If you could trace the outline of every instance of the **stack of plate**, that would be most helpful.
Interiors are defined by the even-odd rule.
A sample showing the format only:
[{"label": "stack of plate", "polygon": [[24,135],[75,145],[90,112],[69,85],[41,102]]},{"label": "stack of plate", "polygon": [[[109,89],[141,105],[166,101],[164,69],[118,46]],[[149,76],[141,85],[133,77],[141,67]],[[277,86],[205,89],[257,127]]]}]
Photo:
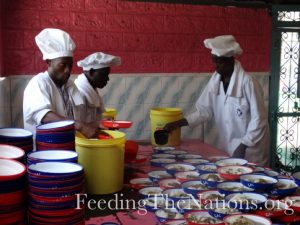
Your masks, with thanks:
[{"label": "stack of plate", "polygon": [[26,220],[26,207],[25,202],[26,198],[25,185],[25,176],[26,170],[25,166],[21,163],[17,161],[8,159],[0,159],[0,225],[17,224],[24,224]]},{"label": "stack of plate", "polygon": [[26,152],[31,151],[33,148],[33,134],[29,131],[19,128],[1,128],[0,131],[0,144],[4,144],[16,146],[23,149]]},{"label": "stack of plate", "polygon": [[36,131],[36,146],[37,150],[61,149],[66,150],[74,150],[75,148],[75,122],[71,120],[67,120],[69,121],[62,121],[49,123],[37,126]]},{"label": "stack of plate", "polygon": [[41,163],[31,164],[28,168],[28,174],[29,206],[29,224],[38,224],[51,225],[56,223],[63,224],[84,224],[84,207],[81,205],[77,205],[77,198],[79,194],[83,193],[84,182],[83,177],[83,167],[76,163],[64,162],[39,162]]},{"label": "stack of plate", "polygon": [[[40,150],[42,151],[37,151],[28,153],[27,156],[27,165],[35,164],[41,162],[70,162],[77,163],[78,157],[78,153],[74,152],[76,151],[64,150]],[[1,145],[0,148],[1,150]],[[1,158],[1,154],[0,156]]]}]

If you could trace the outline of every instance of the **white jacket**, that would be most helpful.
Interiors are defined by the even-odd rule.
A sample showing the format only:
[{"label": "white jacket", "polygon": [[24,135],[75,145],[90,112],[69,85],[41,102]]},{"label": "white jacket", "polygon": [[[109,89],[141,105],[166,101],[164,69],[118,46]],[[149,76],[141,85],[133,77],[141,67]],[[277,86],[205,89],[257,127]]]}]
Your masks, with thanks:
[{"label": "white jacket", "polygon": [[239,62],[236,59],[233,73],[226,95],[221,80],[221,75],[215,72],[209,81],[203,92],[196,103],[196,111],[186,118],[191,127],[213,119],[218,133],[218,139],[214,146],[225,151],[231,156],[240,143],[247,145],[246,154],[245,158],[249,161],[264,166],[268,165],[269,161],[270,151],[268,120],[267,112],[264,104],[262,88],[256,80],[247,74],[245,72]]},{"label": "white jacket", "polygon": [[[35,76],[30,80],[24,91],[23,102],[23,110],[24,128],[31,131],[35,134],[35,127],[40,124],[43,117],[50,111],[51,111],[62,116],[68,117],[64,105],[63,99],[57,87],[50,77],[47,71]],[[83,112],[84,102],[83,98],[78,90],[72,81],[68,79],[68,81],[65,85],[65,87],[68,92],[73,108],[74,119],[80,120],[84,117]]]},{"label": "white jacket", "polygon": [[83,121],[88,123],[91,122],[99,121],[102,117],[102,113],[104,112],[104,105],[102,99],[98,93],[97,91],[98,90],[93,88],[84,74],[80,74],[75,80],[74,82],[79,90],[85,101],[85,119],[84,117]]}]

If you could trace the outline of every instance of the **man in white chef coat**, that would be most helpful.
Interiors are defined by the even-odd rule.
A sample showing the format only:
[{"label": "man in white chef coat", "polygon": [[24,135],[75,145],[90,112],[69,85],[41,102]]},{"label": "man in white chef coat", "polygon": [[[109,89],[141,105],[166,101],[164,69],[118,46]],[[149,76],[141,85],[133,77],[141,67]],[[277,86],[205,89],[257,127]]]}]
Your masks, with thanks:
[{"label": "man in white chef coat", "polygon": [[85,103],[85,115],[84,122],[89,123],[98,123],[102,116],[101,116],[104,111],[104,105],[101,97],[99,94],[97,89],[101,89],[105,87],[109,80],[109,75],[112,67],[121,65],[121,61],[120,57],[115,56],[107,54],[100,52],[96,52],[77,62],[77,65],[83,69],[83,73],[78,76],[74,82],[81,93],[84,97]]},{"label": "man in white chef coat", "polygon": [[75,125],[76,129],[82,132],[88,138],[93,137],[97,135],[98,128],[82,122],[84,102],[83,98],[73,82],[69,80],[71,73],[73,62],[73,52],[76,46],[69,34],[59,29],[46,28],[39,33],[35,38],[36,43],[43,55],[43,60],[45,60],[48,68],[47,71],[40,73],[32,78],[25,89],[23,101],[23,110],[24,128],[35,133],[35,127],[40,124],[70,119],[75,121]]},{"label": "man in white chef coat", "polygon": [[245,72],[239,61],[235,60],[234,56],[243,53],[240,46],[232,35],[224,35],[209,39],[204,40],[204,44],[206,48],[211,49],[212,59],[215,66],[215,71],[196,103],[196,111],[189,115],[185,118],[168,124],[165,127],[169,132],[182,126],[188,126],[193,127],[199,124],[210,120],[214,120],[219,137],[215,144],[216,147],[227,152],[230,156],[234,157],[245,158],[250,162],[265,166],[269,166],[270,150],[270,145],[267,110],[264,104],[262,88],[256,80]]}]

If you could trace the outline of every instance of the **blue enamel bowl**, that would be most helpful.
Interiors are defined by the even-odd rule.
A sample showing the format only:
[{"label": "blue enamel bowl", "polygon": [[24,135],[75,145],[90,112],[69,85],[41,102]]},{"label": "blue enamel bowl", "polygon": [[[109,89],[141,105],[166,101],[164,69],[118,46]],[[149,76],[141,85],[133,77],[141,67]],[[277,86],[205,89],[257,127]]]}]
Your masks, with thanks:
[{"label": "blue enamel bowl", "polygon": [[278,181],[278,180],[272,177],[264,175],[254,174],[246,174],[248,175],[244,175],[240,176],[240,182],[247,187],[257,190],[264,190],[269,191],[267,190],[272,190]]}]

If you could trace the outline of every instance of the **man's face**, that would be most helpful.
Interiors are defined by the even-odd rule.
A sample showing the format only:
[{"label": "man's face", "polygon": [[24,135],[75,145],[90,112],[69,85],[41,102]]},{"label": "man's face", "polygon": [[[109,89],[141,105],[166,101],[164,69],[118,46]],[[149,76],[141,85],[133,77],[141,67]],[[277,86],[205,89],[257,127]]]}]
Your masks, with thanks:
[{"label": "man's face", "polygon": [[212,55],[212,59],[213,63],[215,66],[215,70],[221,75],[227,75],[232,73],[233,72],[234,64],[234,57],[219,57],[215,55]]},{"label": "man's face", "polygon": [[90,70],[89,74],[89,78],[88,78],[91,84],[94,88],[104,88],[107,84],[109,80],[110,67],[105,67],[107,68],[103,68],[94,70],[95,69]]},{"label": "man's face", "polygon": [[51,60],[47,60],[48,68],[48,72],[51,78],[55,83],[56,85],[61,86],[67,83],[68,80],[71,74],[72,67],[73,63],[73,58],[71,57],[62,57],[60,58],[53,59]]}]

